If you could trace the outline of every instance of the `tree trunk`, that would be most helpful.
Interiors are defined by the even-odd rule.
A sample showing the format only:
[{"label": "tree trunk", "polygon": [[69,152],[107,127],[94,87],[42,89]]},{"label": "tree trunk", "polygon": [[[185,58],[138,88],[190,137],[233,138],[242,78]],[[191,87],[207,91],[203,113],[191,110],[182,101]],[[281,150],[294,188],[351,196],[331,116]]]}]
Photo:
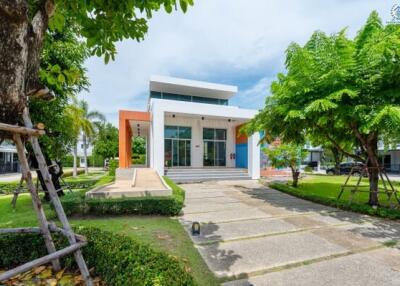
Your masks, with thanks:
[{"label": "tree trunk", "polygon": [[295,168],[291,167],[292,177],[292,186],[297,188],[298,184],[300,173],[297,168]]},{"label": "tree trunk", "polygon": [[77,175],[77,143],[74,144],[73,153],[73,177],[76,177]]},{"label": "tree trunk", "polygon": [[83,141],[83,149],[84,153],[85,167],[84,166],[85,170],[85,175],[88,175],[88,168],[87,151],[87,138],[85,134],[84,133],[82,137]]},{"label": "tree trunk", "polygon": [[[44,36],[47,29],[49,17],[53,14],[55,7],[53,0],[41,1],[36,7],[38,11],[28,11],[30,7],[27,0],[0,0],[0,108],[0,122],[15,124],[22,122],[22,114],[25,107],[27,107],[27,96],[36,95],[38,91],[45,88],[40,84],[38,74],[40,66],[40,57]],[[5,133],[0,133],[0,139],[6,137]],[[28,13],[34,16],[30,22],[29,20]]]},{"label": "tree trunk", "polygon": [[341,158],[342,160],[341,155],[338,149],[334,147],[332,147],[331,150],[332,153],[334,158],[335,166],[335,173],[336,175],[340,175],[340,168]]},{"label": "tree trunk", "polygon": [[378,142],[377,136],[374,136],[374,137],[368,140],[368,144],[366,149],[368,157],[368,170],[370,190],[368,204],[372,206],[378,206],[379,204],[378,194],[379,174],[379,170],[378,153],[377,140]]}]

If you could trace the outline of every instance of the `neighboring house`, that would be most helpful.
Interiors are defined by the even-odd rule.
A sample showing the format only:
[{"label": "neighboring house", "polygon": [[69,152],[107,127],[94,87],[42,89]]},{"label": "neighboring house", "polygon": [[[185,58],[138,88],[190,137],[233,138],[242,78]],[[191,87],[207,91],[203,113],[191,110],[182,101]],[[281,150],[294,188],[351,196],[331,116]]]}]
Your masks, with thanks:
[{"label": "neighboring house", "polygon": [[[78,140],[77,145],[77,151],[78,163],[79,167],[85,167],[86,164],[84,156],[84,144],[82,135],[81,135]],[[88,157],[92,155],[93,147],[93,146],[90,142],[86,142],[87,146],[87,155]]]},{"label": "neighboring house", "polygon": [[131,138],[139,136],[147,138],[147,157],[148,166],[163,174],[165,170],[176,169],[200,169],[211,172],[223,169],[236,168],[246,169],[249,177],[257,180],[260,176],[260,148],[258,144],[260,136],[256,133],[248,138],[238,132],[240,126],[253,118],[257,114],[257,110],[244,109],[229,105],[229,100],[237,93],[238,88],[234,86],[161,76],[152,76],[150,80],[149,98],[147,111],[119,111],[119,160],[120,168],[125,169],[131,167]]},{"label": "neighboring house", "polygon": [[306,144],[304,147],[305,150],[307,150],[307,155],[303,162],[304,165],[311,167],[316,171],[320,171],[321,166],[321,162],[323,158],[323,154],[324,152],[323,148],[319,146],[315,147],[310,144]]},{"label": "neighboring house", "polygon": [[384,143],[382,141],[378,142],[378,150],[379,154],[380,162],[385,168],[388,172],[392,172],[396,173],[400,172],[400,144],[392,144],[388,146],[387,145],[385,149]]},{"label": "neighboring house", "polygon": [[14,145],[9,141],[5,141],[0,144],[0,174],[9,173],[15,173],[20,171],[20,167],[19,165],[17,151]]}]

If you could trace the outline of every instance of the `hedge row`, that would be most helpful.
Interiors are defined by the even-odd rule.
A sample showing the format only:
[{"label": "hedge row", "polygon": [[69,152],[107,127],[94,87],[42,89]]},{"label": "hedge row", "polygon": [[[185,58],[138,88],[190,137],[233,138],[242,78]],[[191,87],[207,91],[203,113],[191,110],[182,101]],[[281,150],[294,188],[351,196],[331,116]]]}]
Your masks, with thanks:
[{"label": "hedge row", "polygon": [[[83,248],[83,254],[89,268],[94,267],[96,274],[100,276],[107,285],[123,286],[138,285],[174,285],[178,286],[182,285],[195,285],[194,279],[181,262],[175,257],[156,251],[145,245],[126,236],[105,231],[95,228],[85,228],[76,228],[77,233],[85,235],[88,241],[88,245]],[[46,251],[42,237],[37,234],[9,234],[0,236],[0,268],[9,268],[39,257],[45,255]],[[70,268],[76,268],[72,254],[61,261]],[[66,245],[65,239],[55,235],[54,237],[57,249]]]},{"label": "hedge row", "polygon": [[[72,181],[66,180],[67,183],[70,188],[75,189],[88,188],[93,186],[99,180],[95,179],[77,179],[79,180],[74,180]],[[2,182],[4,183],[0,183],[0,194],[12,194],[19,186],[19,182]],[[67,171],[68,172],[64,173],[63,178],[71,177],[72,175],[72,170],[71,172]],[[24,181],[23,186],[23,190],[27,192],[26,184]],[[78,170],[78,174],[83,174],[85,170]]]},{"label": "hedge row", "polygon": [[91,198],[85,198],[85,191],[68,194],[61,198],[64,209],[67,215],[124,215],[128,214],[145,215],[178,215],[180,212],[184,204],[185,194],[183,190],[175,184],[169,179],[169,178],[163,177],[172,190],[172,196],[160,197],[143,197],[121,198],[115,199],[109,198],[105,199]]},{"label": "hedge row", "polygon": [[400,212],[399,210],[382,207],[373,208],[366,204],[358,204],[353,202],[350,204],[345,201],[339,201],[335,199],[331,198],[323,197],[312,194],[310,194],[295,188],[289,185],[280,183],[270,183],[268,186],[279,191],[307,200],[324,205],[341,209],[354,212],[376,216],[384,218],[395,219],[400,219]]}]

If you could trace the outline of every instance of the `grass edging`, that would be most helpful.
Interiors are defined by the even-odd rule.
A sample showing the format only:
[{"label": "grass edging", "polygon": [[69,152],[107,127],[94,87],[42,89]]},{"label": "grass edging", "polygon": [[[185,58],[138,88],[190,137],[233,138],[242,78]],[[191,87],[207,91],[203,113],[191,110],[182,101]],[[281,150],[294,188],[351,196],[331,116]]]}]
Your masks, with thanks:
[{"label": "grass edging", "polygon": [[308,194],[287,184],[273,182],[268,184],[268,186],[274,189],[288,194],[296,197],[317,203],[331,207],[337,208],[348,211],[375,216],[383,218],[394,219],[400,219],[400,211],[398,210],[382,207],[372,208],[371,206],[364,204],[350,203],[342,201],[338,201],[335,199]]}]

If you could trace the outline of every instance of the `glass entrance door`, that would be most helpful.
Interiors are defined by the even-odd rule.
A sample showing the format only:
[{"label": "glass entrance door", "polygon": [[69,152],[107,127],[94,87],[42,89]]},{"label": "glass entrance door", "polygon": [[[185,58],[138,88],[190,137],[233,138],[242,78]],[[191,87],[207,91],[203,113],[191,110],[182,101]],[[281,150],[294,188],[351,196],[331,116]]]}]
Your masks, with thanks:
[{"label": "glass entrance door", "polygon": [[203,158],[203,166],[226,166],[226,129],[203,128],[203,133],[204,151]]},{"label": "glass entrance door", "polygon": [[189,127],[169,126],[165,126],[165,140],[164,144],[165,152],[165,167],[172,167],[191,166],[191,128]]}]

